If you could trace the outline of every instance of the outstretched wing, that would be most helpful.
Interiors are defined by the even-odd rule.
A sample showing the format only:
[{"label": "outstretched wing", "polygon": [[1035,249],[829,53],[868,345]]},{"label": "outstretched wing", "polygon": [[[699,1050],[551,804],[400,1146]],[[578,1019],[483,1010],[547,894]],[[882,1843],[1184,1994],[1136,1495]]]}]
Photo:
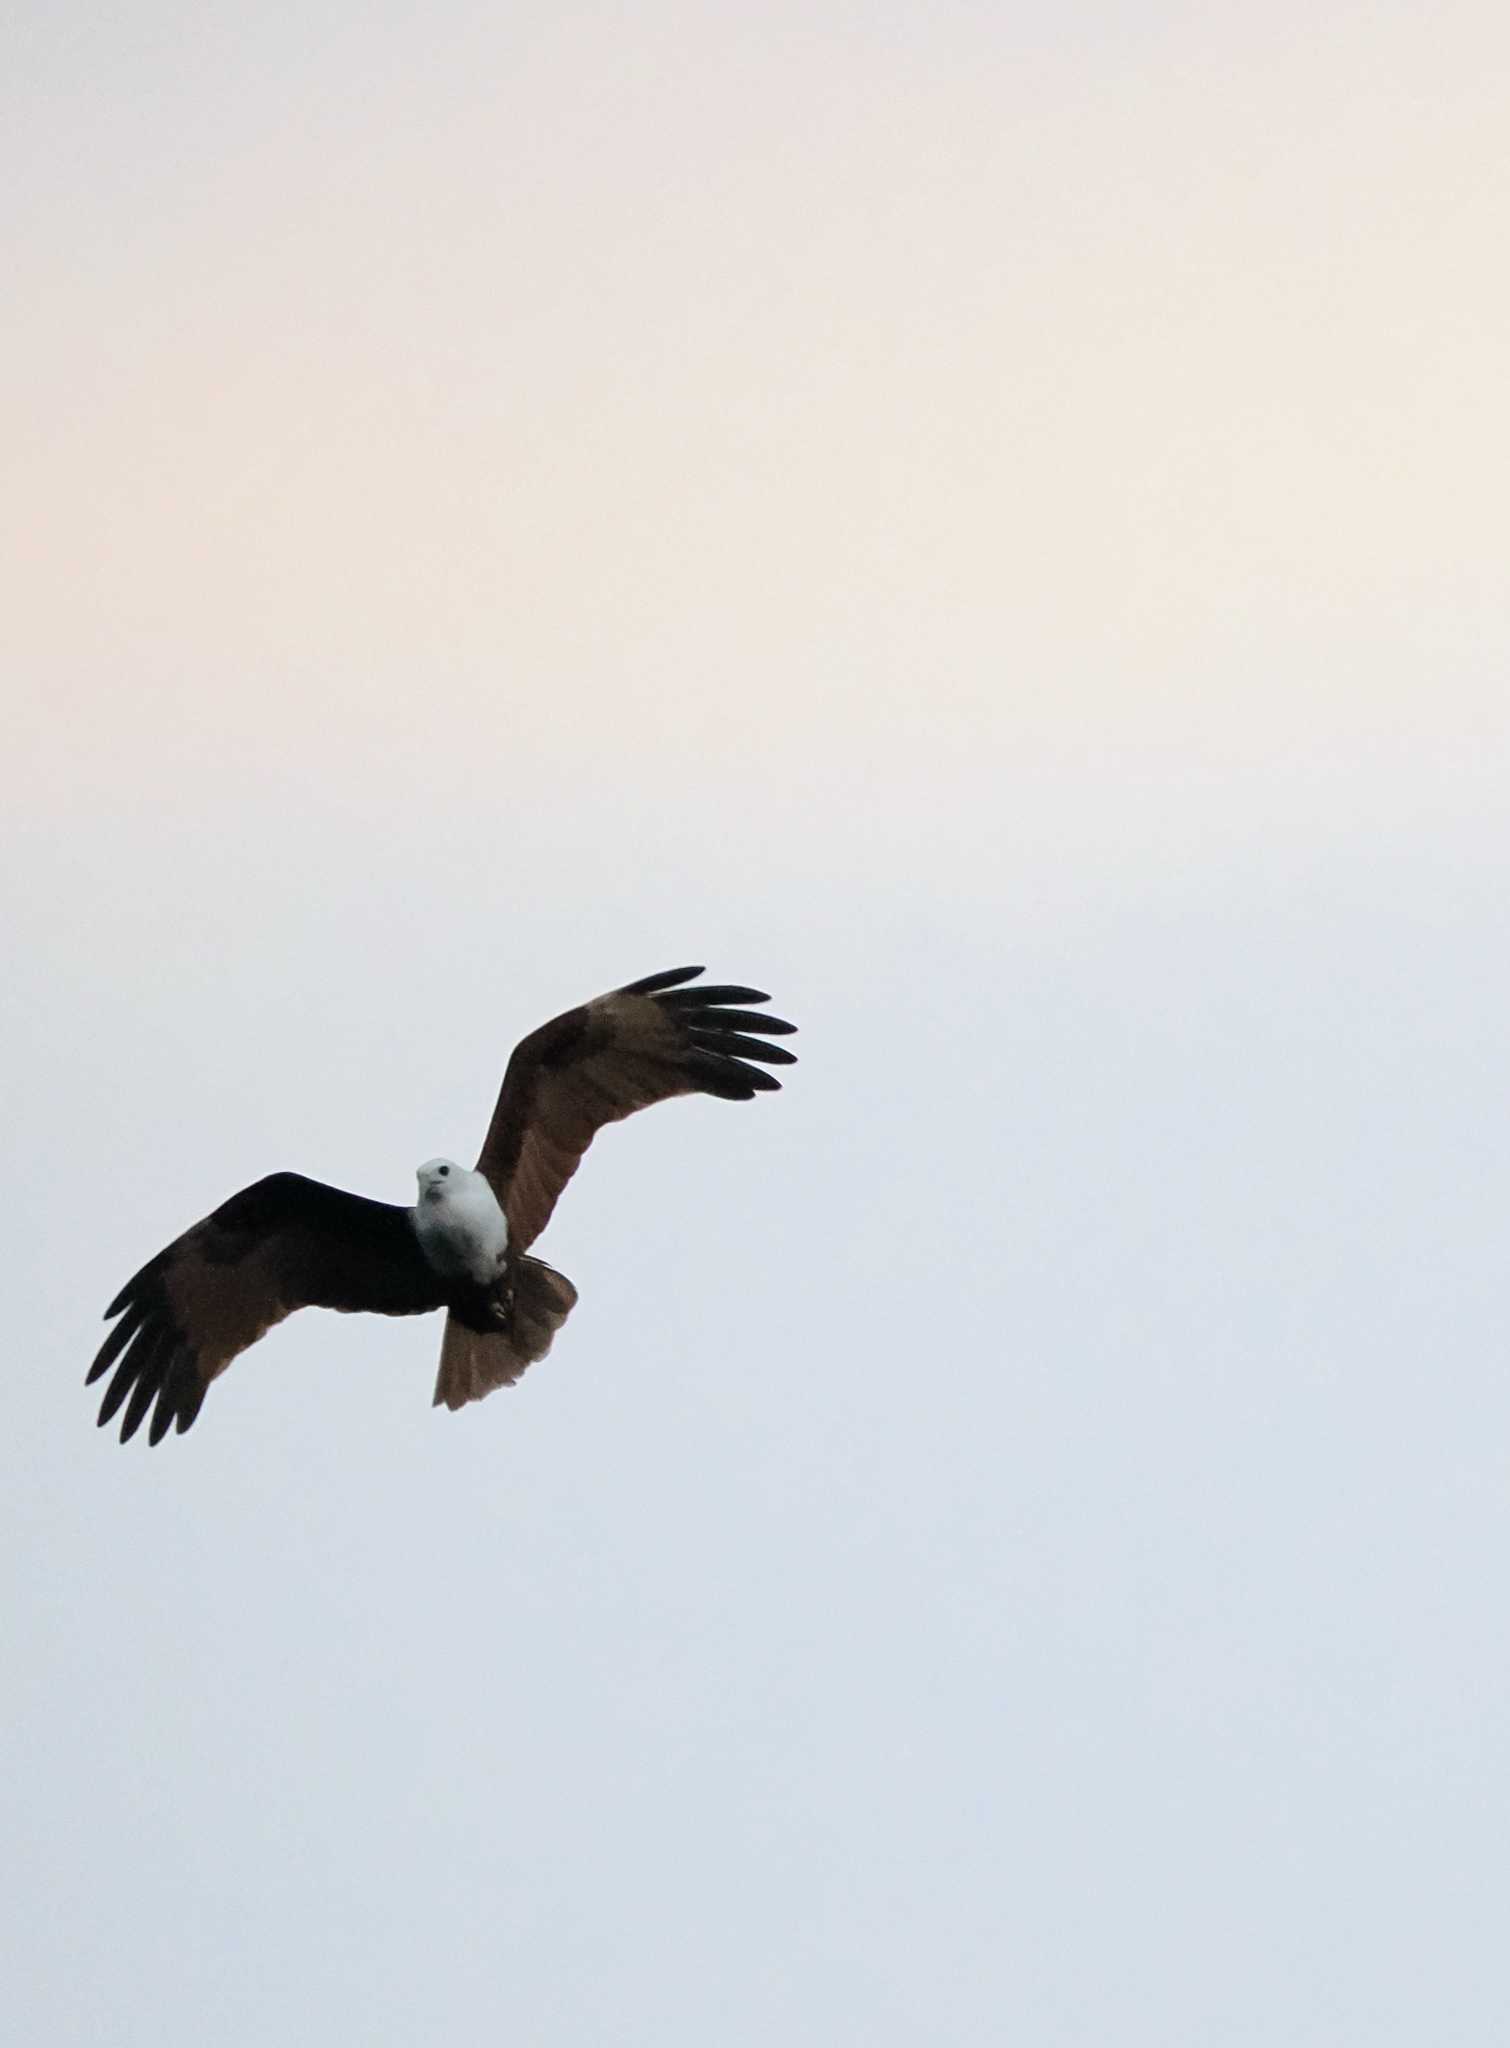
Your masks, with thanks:
[{"label": "outstretched wing", "polygon": [[769,1001],[759,990],[723,985],[683,988],[705,970],[689,966],[654,975],[572,1009],[522,1040],[510,1060],[478,1162],[507,1216],[511,1252],[523,1252],[543,1230],[559,1197],[599,1128],[665,1099],[698,1092],[738,1101],[781,1085],[758,1064],[790,1064],[796,1055],[764,1040],[796,1029],[779,1018],[744,1007]]},{"label": "outstretched wing", "polygon": [[445,1297],[418,1244],[407,1210],[342,1191],[296,1174],[279,1172],[241,1191],[159,1253],[122,1290],[105,1313],[118,1318],[86,1377],[90,1384],[116,1366],[98,1417],[102,1426],[127,1402],[120,1441],[129,1440],[152,1407],[149,1441],[155,1445],[174,1423],[181,1433],[194,1422],[210,1382],[276,1323],[305,1306],[400,1315],[438,1309]]}]

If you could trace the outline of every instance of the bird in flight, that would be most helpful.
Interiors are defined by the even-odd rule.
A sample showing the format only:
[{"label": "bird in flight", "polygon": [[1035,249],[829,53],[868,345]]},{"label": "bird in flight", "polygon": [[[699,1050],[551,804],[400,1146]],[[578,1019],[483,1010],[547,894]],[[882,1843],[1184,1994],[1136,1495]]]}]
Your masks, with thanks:
[{"label": "bird in flight", "polygon": [[767,1041],[796,1027],[752,1006],[770,1001],[761,991],[733,985],[687,986],[705,970],[688,966],[647,977],[567,1011],[521,1040],[510,1059],[474,1171],[439,1157],[417,1169],[418,1199],[409,1209],[356,1195],[290,1172],[274,1173],[237,1193],[156,1255],[120,1291],[105,1314],[115,1321],[86,1378],[92,1384],[114,1368],[97,1420],[103,1427],[125,1404],[119,1439],[130,1440],[151,1411],[149,1442],[193,1425],[211,1382],[274,1325],[304,1306],[399,1316],[447,1310],[434,1403],[454,1410],[508,1383],[544,1355],[579,1297],[571,1281],[528,1253],[598,1130],[655,1103],[689,1093],[742,1101],[781,1085],[765,1066],[793,1063],[793,1053]]}]

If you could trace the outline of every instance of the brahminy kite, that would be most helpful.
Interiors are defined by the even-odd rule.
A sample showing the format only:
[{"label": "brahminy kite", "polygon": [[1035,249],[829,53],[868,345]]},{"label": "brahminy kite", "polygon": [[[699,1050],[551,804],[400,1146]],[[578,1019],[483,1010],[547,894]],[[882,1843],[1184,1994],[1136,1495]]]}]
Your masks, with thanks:
[{"label": "brahminy kite", "polygon": [[86,1377],[90,1384],[115,1367],[97,1419],[104,1426],[125,1403],[120,1440],[130,1440],[150,1411],[149,1442],[193,1425],[212,1381],[271,1327],[304,1306],[398,1316],[447,1310],[434,1402],[454,1410],[508,1383],[545,1355],[578,1298],[571,1281],[528,1253],[598,1130],[641,1109],[685,1093],[742,1101],[781,1085],[762,1065],[792,1063],[793,1053],[766,1040],[796,1028],[776,1016],[745,1007],[770,1001],[759,990],[729,985],[685,987],[705,970],[686,967],[655,974],[572,1009],[525,1037],[513,1051],[475,1170],[436,1158],[417,1170],[418,1200],[410,1209],[359,1196],[290,1172],[275,1173],[240,1191],[156,1255],[123,1288],[105,1313],[116,1321]]}]

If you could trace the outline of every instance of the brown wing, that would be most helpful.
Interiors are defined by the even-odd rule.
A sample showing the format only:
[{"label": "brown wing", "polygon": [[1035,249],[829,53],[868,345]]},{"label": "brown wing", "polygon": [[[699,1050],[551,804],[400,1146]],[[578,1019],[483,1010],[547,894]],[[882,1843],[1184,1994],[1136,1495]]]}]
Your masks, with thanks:
[{"label": "brown wing", "polygon": [[420,1249],[407,1211],[283,1172],[244,1189],[158,1254],[127,1284],[106,1312],[117,1321],[86,1376],[90,1384],[116,1366],[97,1420],[104,1426],[127,1401],[120,1441],[129,1440],[152,1407],[149,1441],[155,1445],[174,1423],[181,1433],[194,1422],[210,1382],[276,1323],[305,1306],[401,1315],[439,1308],[446,1297]]},{"label": "brown wing", "polygon": [[477,1165],[492,1185],[507,1216],[512,1252],[522,1252],[537,1238],[592,1139],[603,1126],[667,1098],[699,1092],[737,1101],[780,1087],[778,1080],[750,1061],[790,1064],[796,1056],[759,1035],[787,1034],[796,1028],[782,1019],[741,1007],[770,1001],[761,991],[735,986],[681,987],[705,971],[699,966],[653,975],[565,1013],[526,1037],[512,1055]]}]

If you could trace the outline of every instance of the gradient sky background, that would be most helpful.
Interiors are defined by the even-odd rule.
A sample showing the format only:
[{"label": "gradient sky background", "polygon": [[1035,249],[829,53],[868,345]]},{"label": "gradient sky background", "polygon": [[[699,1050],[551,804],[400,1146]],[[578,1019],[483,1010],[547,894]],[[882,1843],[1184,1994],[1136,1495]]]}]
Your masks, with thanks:
[{"label": "gradient sky background", "polygon": [[[650,5],[23,9],[3,64],[5,844],[8,1354],[9,2011],[21,2040],[68,2044],[985,2044],[1490,2044],[1510,2032],[1504,1941],[1510,1796],[1507,944],[1510,33],[1502,7]],[[604,1138],[545,1242],[583,1300],[549,1364],[458,1418],[429,1411],[437,1328],[305,1316],[217,1385],[190,1438],[120,1450],[81,1384],[105,1299],[148,1253],[240,1184],[285,1164],[396,1200],[435,1151],[471,1157],[513,1039],[574,999],[685,958],[764,985],[803,1027],[803,1065],[775,1103],[673,1105]]]}]

